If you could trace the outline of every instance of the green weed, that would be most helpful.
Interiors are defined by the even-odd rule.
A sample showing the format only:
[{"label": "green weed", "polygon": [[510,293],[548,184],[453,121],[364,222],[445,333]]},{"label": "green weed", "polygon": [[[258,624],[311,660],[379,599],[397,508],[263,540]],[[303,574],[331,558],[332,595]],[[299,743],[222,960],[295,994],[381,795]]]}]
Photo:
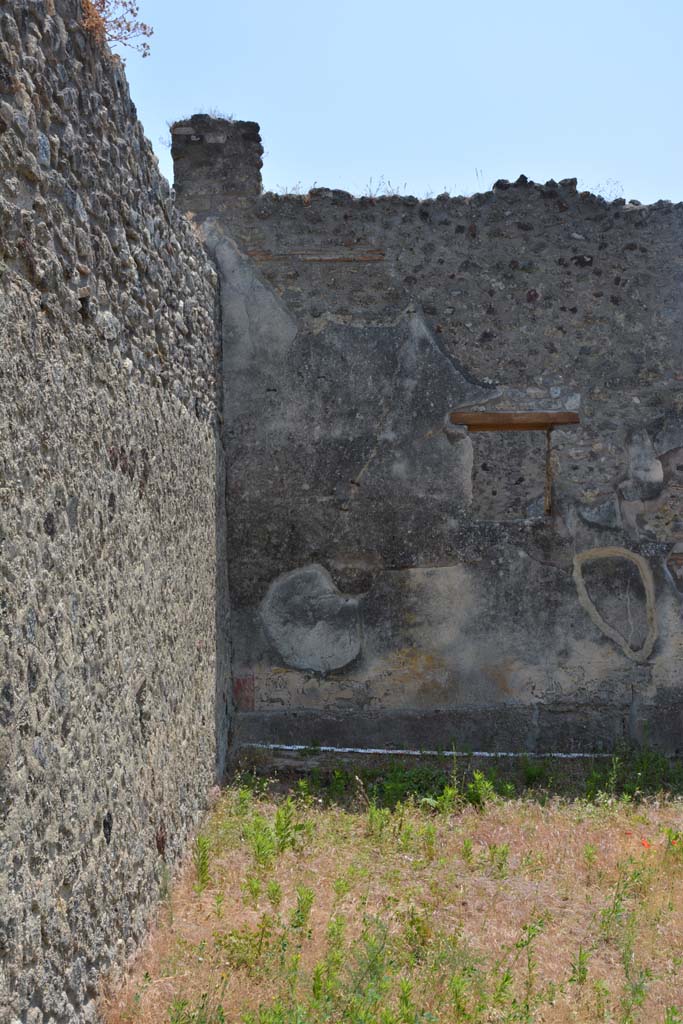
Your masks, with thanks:
[{"label": "green weed", "polygon": [[296,849],[305,831],[305,825],[295,821],[295,804],[289,796],[277,809],[274,822],[274,831],[276,850],[281,853],[288,849]]},{"label": "green weed", "polygon": [[375,803],[371,803],[368,808],[366,826],[367,835],[375,840],[381,840],[383,837],[387,828],[391,821],[391,810],[386,807],[378,807]]},{"label": "green weed", "polygon": [[350,892],[351,885],[349,879],[344,876],[340,876],[333,881],[333,891],[336,898],[341,899]]},{"label": "green weed", "polygon": [[536,995],[535,990],[537,962],[535,952],[535,940],[545,926],[545,918],[541,917],[523,926],[521,938],[514,944],[517,952],[515,962],[519,956],[523,958],[524,969],[522,983],[522,997],[514,1000],[513,1005],[516,1011],[517,1017],[523,1024],[532,1024],[534,1017],[536,1003],[540,1001]]},{"label": "green weed", "polygon": [[636,867],[629,871],[623,866],[613,890],[610,903],[600,913],[600,930],[603,938],[608,939],[614,934],[615,928],[621,924],[627,915],[627,901],[635,892],[643,880],[644,874],[642,868]]},{"label": "green weed", "polygon": [[445,785],[441,793],[436,796],[425,796],[420,799],[420,806],[434,810],[442,814],[452,814],[457,810],[460,804],[460,796],[457,787],[452,785]]},{"label": "green weed", "polygon": [[597,979],[593,984],[593,988],[595,999],[595,1013],[597,1020],[602,1021],[606,1020],[609,1008],[610,992],[608,987],[602,979]]},{"label": "green weed", "polygon": [[509,864],[509,844],[489,844],[488,851],[489,862],[494,876],[502,879],[507,877]]},{"label": "green weed", "polygon": [[271,879],[267,885],[266,894],[269,901],[273,907],[275,909],[279,908],[282,900],[282,889],[279,883],[275,879]]},{"label": "green weed", "polygon": [[231,930],[226,932],[214,932],[214,946],[219,953],[224,964],[235,969],[243,968],[248,969],[253,969],[270,946],[274,933],[274,919],[268,914],[263,914],[260,919],[255,929],[244,928]]},{"label": "green weed", "polygon": [[588,973],[588,967],[590,956],[590,951],[579,946],[576,956],[571,963],[571,971],[569,979],[570,984],[584,985],[587,979]]},{"label": "green weed", "polygon": [[170,871],[166,863],[162,861],[160,870],[159,887],[159,897],[160,901],[165,902],[169,899],[170,893],[171,876]]},{"label": "green weed", "polygon": [[295,907],[290,919],[290,926],[292,929],[303,930],[307,927],[314,899],[314,894],[313,890],[305,886],[299,886],[296,891],[297,899]]},{"label": "green weed", "polygon": [[683,793],[683,764],[679,761],[673,761],[644,745],[640,748],[625,747],[612,757],[608,764],[600,764],[594,765],[586,780],[586,795],[589,800],[599,800],[607,797],[638,798],[643,795],[664,792],[670,792],[679,794]]},{"label": "green weed", "polygon": [[196,874],[196,881],[194,887],[196,894],[201,894],[210,882],[210,872],[209,868],[210,856],[210,842],[209,837],[201,833],[195,839],[193,851],[193,858]]},{"label": "green weed", "polygon": [[437,837],[436,828],[433,822],[428,821],[420,828],[419,833],[423,848],[425,857],[428,861],[432,861],[436,857],[437,841]]},{"label": "green weed", "polygon": [[525,787],[530,788],[543,785],[549,782],[550,775],[548,766],[544,761],[534,760],[526,757],[522,757],[521,762],[522,775]]},{"label": "green weed", "polygon": [[169,1008],[168,1015],[169,1024],[224,1024],[226,1018],[222,1005],[209,1006],[209,995],[205,992],[201,997],[199,1003],[193,1007],[184,999],[176,999]]},{"label": "green weed", "polygon": [[242,887],[244,895],[244,903],[248,906],[256,907],[261,893],[261,880],[256,876],[252,875],[248,875],[245,880]]},{"label": "green weed", "polygon": [[265,868],[270,866],[275,858],[278,848],[277,840],[273,829],[267,819],[262,815],[254,815],[246,824],[244,830],[244,836],[251,850],[252,855],[257,865]]},{"label": "green weed", "polygon": [[431,924],[428,916],[425,912],[420,913],[416,908],[411,906],[405,914],[404,936],[412,958],[416,961],[424,959],[425,952],[433,933]]},{"label": "green weed", "polygon": [[473,778],[471,782],[467,783],[465,790],[465,794],[467,801],[478,809],[482,810],[491,802],[496,799],[496,790],[492,781],[479,771],[475,770],[473,774]]}]

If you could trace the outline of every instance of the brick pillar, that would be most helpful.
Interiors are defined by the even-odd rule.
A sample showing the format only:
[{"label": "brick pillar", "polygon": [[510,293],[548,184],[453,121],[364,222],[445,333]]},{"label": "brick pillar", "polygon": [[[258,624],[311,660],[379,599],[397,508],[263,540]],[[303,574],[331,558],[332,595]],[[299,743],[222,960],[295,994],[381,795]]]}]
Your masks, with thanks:
[{"label": "brick pillar", "polygon": [[259,125],[254,122],[234,121],[198,114],[185,121],[176,122],[171,129],[176,197],[180,208],[199,212],[214,203],[218,197],[257,195],[262,191],[261,173],[263,148],[261,142]]}]

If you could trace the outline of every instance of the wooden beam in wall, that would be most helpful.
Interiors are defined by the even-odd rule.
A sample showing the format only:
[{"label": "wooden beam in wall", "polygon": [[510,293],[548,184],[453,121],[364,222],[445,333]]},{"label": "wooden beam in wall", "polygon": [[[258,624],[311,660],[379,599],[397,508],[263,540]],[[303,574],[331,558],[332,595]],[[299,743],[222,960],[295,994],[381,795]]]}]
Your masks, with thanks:
[{"label": "wooden beam in wall", "polygon": [[299,260],[305,262],[334,263],[379,262],[384,260],[385,254],[383,250],[376,249],[358,250],[347,249],[335,251],[300,251],[274,252],[267,250],[248,250],[245,254],[258,263],[280,260]]},{"label": "wooden beam in wall", "polygon": [[505,411],[489,412],[454,411],[449,414],[450,422],[456,425],[466,426],[470,432],[501,431],[528,431],[532,430],[547,431],[557,427],[564,427],[580,424],[578,413],[561,411],[547,412],[542,411],[518,412]]}]

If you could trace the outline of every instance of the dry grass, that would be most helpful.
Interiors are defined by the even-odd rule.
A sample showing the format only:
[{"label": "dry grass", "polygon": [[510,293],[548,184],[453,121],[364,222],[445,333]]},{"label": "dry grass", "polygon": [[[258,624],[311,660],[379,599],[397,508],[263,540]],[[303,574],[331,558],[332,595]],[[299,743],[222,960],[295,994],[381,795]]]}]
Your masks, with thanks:
[{"label": "dry grass", "polygon": [[335,804],[301,784],[293,800],[277,785],[261,790],[238,782],[225,791],[206,826],[208,864],[189,858],[124,986],[102,1009],[107,1024],[216,1024],[220,1021],[255,1024],[483,1024],[487,1022],[611,1022],[673,1024],[683,1021],[683,805],[680,799],[619,800],[501,799],[484,785],[479,809],[453,788],[424,799],[409,797],[392,808],[377,807],[360,787]]}]

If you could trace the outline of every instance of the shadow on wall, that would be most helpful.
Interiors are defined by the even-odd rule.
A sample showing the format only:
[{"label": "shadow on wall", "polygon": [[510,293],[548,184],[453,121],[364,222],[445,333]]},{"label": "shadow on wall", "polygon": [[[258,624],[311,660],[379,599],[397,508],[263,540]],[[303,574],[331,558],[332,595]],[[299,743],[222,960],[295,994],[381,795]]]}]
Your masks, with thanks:
[{"label": "shadow on wall", "polygon": [[[226,777],[234,730],[232,670],[231,665],[231,627],[227,538],[226,479],[225,453],[221,436],[217,430],[216,439],[216,488],[215,497],[216,543],[215,579],[216,597],[216,646],[214,718],[216,738],[216,782],[221,783]],[[222,378],[218,372],[217,408],[221,400]]]}]

